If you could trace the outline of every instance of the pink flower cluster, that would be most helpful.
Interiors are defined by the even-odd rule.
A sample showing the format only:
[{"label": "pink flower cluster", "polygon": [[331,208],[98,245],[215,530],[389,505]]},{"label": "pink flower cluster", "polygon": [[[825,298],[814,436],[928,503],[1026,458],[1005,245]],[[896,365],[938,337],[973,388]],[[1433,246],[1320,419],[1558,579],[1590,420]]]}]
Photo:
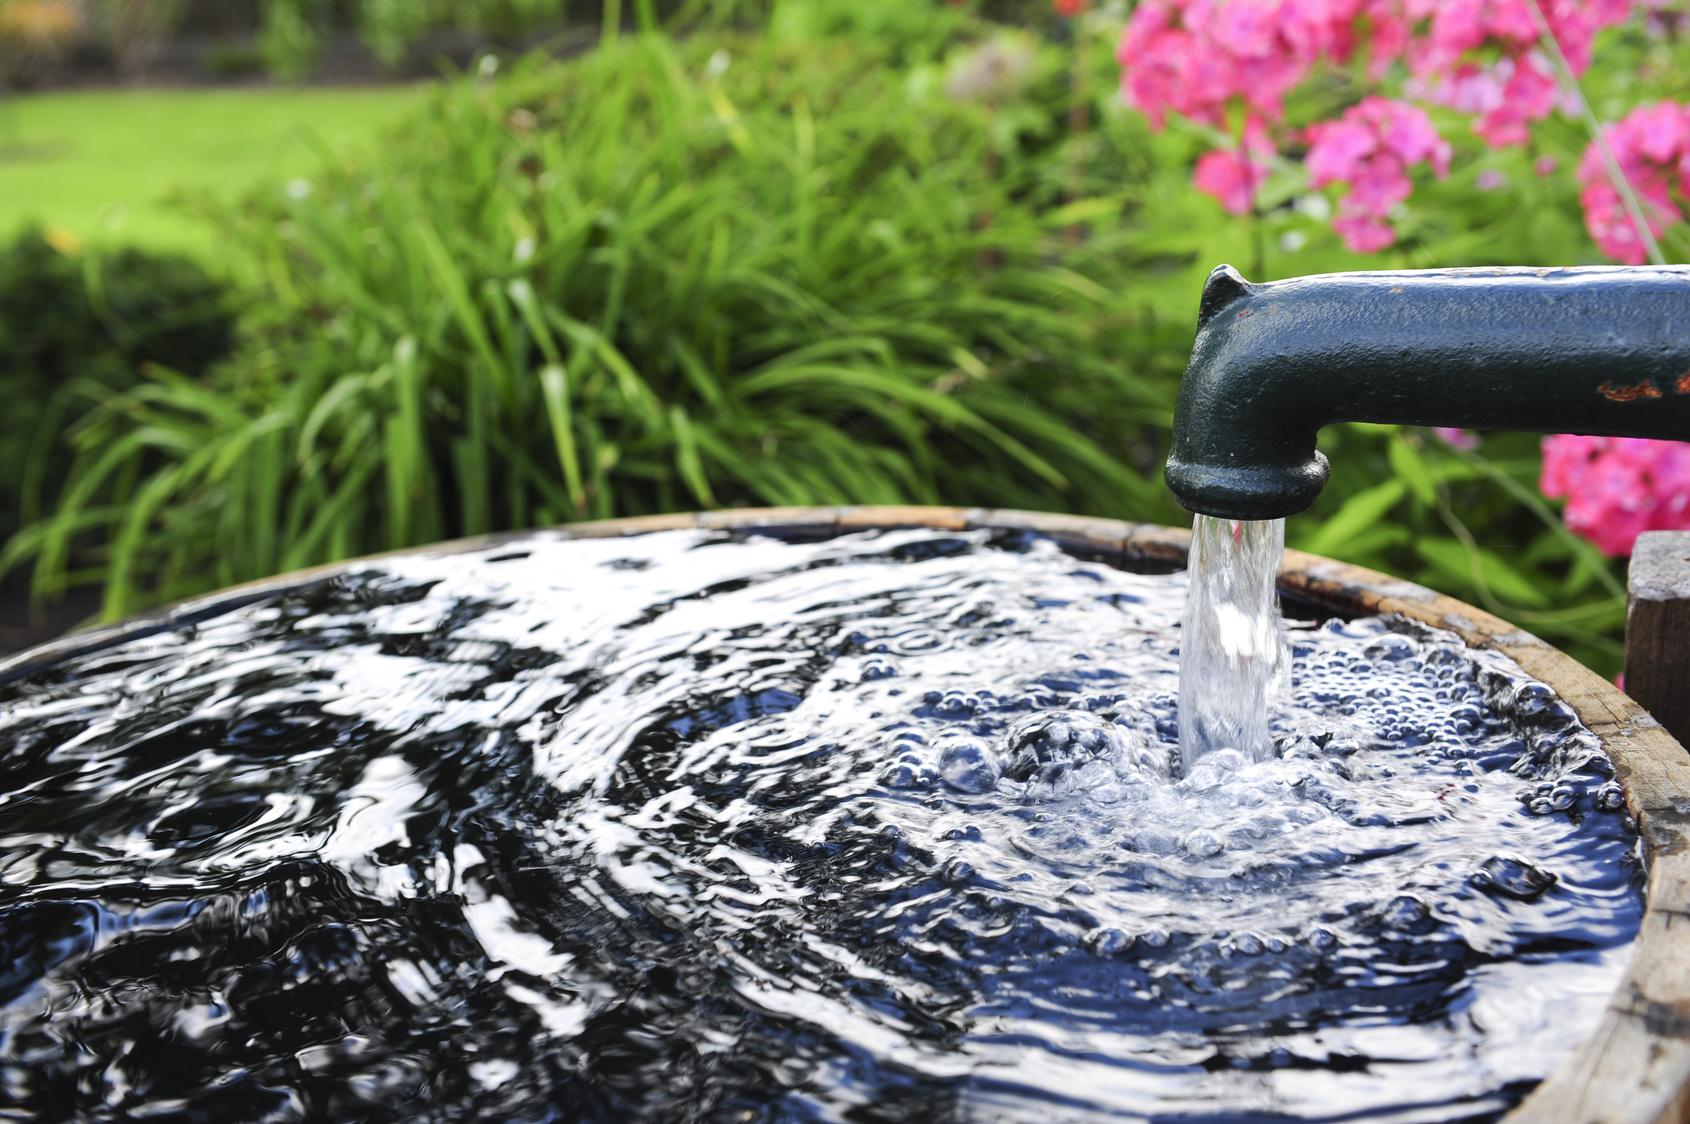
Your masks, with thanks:
[{"label": "pink flower cluster", "polygon": [[[1652,233],[1658,236],[1666,227],[1685,218],[1672,195],[1675,186],[1681,196],[1690,195],[1690,108],[1666,101],[1639,108],[1605,132],[1621,168],[1633,190]],[[1639,265],[1645,260],[1646,250],[1605,167],[1599,147],[1593,142],[1582,156],[1578,171],[1587,229],[1604,253],[1625,264]]]},{"label": "pink flower cluster", "polygon": [[1545,437],[1540,488],[1547,497],[1568,497],[1562,516],[1568,527],[1593,542],[1599,549],[1612,556],[1629,555],[1639,534],[1648,530],[1690,530],[1690,443],[1644,439],[1562,435]]},{"label": "pink flower cluster", "polygon": [[[1323,63],[1346,64],[1365,49],[1370,77],[1378,81],[1398,59],[1410,70],[1409,95],[1475,115],[1474,131],[1495,148],[1526,142],[1531,122],[1549,115],[1564,99],[1553,67],[1541,48],[1539,26],[1530,5],[1537,2],[1575,75],[1588,67],[1596,31],[1626,19],[1640,0],[1140,0],[1125,29],[1116,55],[1123,66],[1122,96],[1161,129],[1169,112],[1220,129],[1242,114],[1242,134],[1235,146],[1204,156],[1196,171],[1196,185],[1235,213],[1248,212],[1277,147],[1270,131],[1282,121],[1284,96]],[[1370,253],[1396,241],[1383,216],[1413,190],[1405,169],[1426,161],[1442,176],[1449,152],[1422,111],[1375,96],[1346,112],[1342,120],[1317,124],[1309,130],[1311,185],[1350,184],[1334,225],[1352,249]]]},{"label": "pink flower cluster", "polygon": [[1477,116],[1471,129],[1494,149],[1528,142],[1530,122],[1547,117],[1564,99],[1552,62],[1540,51],[1532,50],[1485,65],[1471,63],[1411,80],[1409,90],[1422,100]]},{"label": "pink flower cluster", "polygon": [[[1411,89],[1425,100],[1477,115],[1472,130],[1496,149],[1527,143],[1529,122],[1547,117],[1563,100],[1553,65],[1541,48],[1539,26],[1529,6],[1535,0],[1404,0],[1405,16],[1412,21],[1426,20],[1423,34],[1408,37],[1404,54],[1415,80]],[[1630,15],[1634,0],[1536,0],[1574,74],[1581,76],[1590,64],[1593,39],[1601,28],[1624,22]],[[1484,52],[1500,55],[1495,61],[1483,61]]]},{"label": "pink flower cluster", "polygon": [[1276,149],[1264,126],[1258,118],[1247,119],[1242,143],[1234,147],[1209,151],[1198,158],[1192,182],[1198,189],[1215,198],[1231,213],[1241,215],[1250,211],[1258,188],[1266,178]]},{"label": "pink flower cluster", "polygon": [[1254,117],[1276,122],[1282,117],[1283,95],[1306,79],[1322,57],[1342,61],[1354,50],[1354,24],[1365,10],[1387,13],[1390,0],[1141,0],[1125,29],[1116,55],[1123,66],[1123,96],[1160,128],[1170,110],[1201,123],[1224,128],[1228,104],[1236,100]]},{"label": "pink flower cluster", "polygon": [[1349,183],[1350,191],[1341,199],[1333,226],[1353,251],[1374,252],[1394,244],[1396,233],[1384,220],[1393,207],[1407,199],[1414,188],[1406,173],[1407,167],[1429,161],[1438,177],[1448,173],[1452,147],[1437,132],[1423,109],[1372,95],[1345,111],[1341,119],[1312,125],[1306,133],[1312,143],[1305,162],[1311,188],[1337,182]]}]

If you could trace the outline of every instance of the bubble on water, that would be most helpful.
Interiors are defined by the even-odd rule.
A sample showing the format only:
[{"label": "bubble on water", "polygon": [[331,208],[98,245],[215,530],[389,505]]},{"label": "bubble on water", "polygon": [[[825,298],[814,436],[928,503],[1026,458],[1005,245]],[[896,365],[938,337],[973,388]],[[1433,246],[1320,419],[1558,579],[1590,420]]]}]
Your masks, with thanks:
[{"label": "bubble on water", "polygon": [[962,733],[947,733],[934,744],[940,751],[939,773],[945,784],[961,793],[980,794],[993,790],[1003,772],[995,753],[982,741]]},{"label": "bubble on water", "polygon": [[1136,831],[1131,837],[1131,849],[1154,855],[1170,855],[1180,848],[1181,842],[1178,833],[1168,827],[1156,825],[1148,825]]},{"label": "bubble on water", "polygon": [[1238,954],[1248,956],[1256,956],[1262,954],[1266,948],[1265,942],[1254,933],[1243,933],[1232,939],[1230,948]]},{"label": "bubble on water", "polygon": [[943,877],[947,883],[954,885],[964,885],[974,878],[975,870],[970,863],[960,860],[952,862],[946,866]]},{"label": "bubble on water", "polygon": [[1086,942],[1091,951],[1100,956],[1107,957],[1117,956],[1131,949],[1134,943],[1134,938],[1115,928],[1104,928],[1089,936]]},{"label": "bubble on water", "polygon": [[1430,917],[1430,910],[1426,902],[1413,895],[1402,895],[1395,898],[1385,906],[1381,919],[1390,928],[1400,930],[1413,930]]},{"label": "bubble on water", "polygon": [[1114,726],[1089,713],[1069,711],[1032,715],[1018,722],[1008,730],[1004,739],[1003,756],[1007,763],[1003,773],[1018,782],[1055,783],[1076,768],[1099,759],[1126,764],[1121,735]]},{"label": "bubble on water", "polygon": [[1209,829],[1198,829],[1187,834],[1181,841],[1181,846],[1193,856],[1204,858],[1218,854],[1225,849],[1225,842],[1217,832]]},{"label": "bubble on water", "polygon": [[1517,856],[1509,855],[1497,855],[1486,859],[1470,877],[1469,881],[1478,888],[1522,901],[1534,901],[1556,885],[1558,880],[1556,875]]},{"label": "bubble on water", "polygon": [[936,778],[935,774],[931,767],[918,760],[898,760],[883,774],[881,783],[892,789],[914,789],[931,787]]},{"label": "bubble on water", "polygon": [[1407,637],[1389,634],[1380,637],[1367,645],[1363,650],[1363,654],[1369,659],[1377,661],[1398,661],[1412,658],[1416,652],[1416,647]]},{"label": "bubble on water", "polygon": [[1242,752],[1230,749],[1218,749],[1205,754],[1188,772],[1181,786],[1191,792],[1202,792],[1216,788],[1226,782],[1249,762]]},{"label": "bubble on water", "polygon": [[872,659],[864,663],[860,677],[860,681],[865,683],[883,679],[895,677],[897,673],[896,666],[890,661],[882,659]]}]

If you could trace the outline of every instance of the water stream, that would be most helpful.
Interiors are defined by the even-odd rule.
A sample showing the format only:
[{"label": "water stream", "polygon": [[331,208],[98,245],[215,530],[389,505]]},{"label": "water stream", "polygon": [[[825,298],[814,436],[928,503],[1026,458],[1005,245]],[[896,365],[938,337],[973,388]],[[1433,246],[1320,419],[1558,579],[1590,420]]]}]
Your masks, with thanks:
[{"label": "water stream", "polygon": [[547,536],[469,555],[392,557],[178,630],[79,655],[0,687],[0,1116],[47,1121],[995,1121],[1495,1119],[1567,1055],[1595,1022],[1627,959],[1640,917],[1639,865],[1606,757],[1565,705],[1507,661],[1401,620],[1292,627],[1285,691],[1269,692],[1266,727],[1183,764],[1178,689],[1187,576],[1125,574],[1025,534],[910,530],[805,542],[694,531],[586,542]]},{"label": "water stream", "polygon": [[1234,753],[1250,763],[1265,760],[1274,752],[1268,729],[1268,696],[1290,688],[1290,654],[1279,609],[1275,583],[1284,550],[1284,520],[1236,521],[1195,515],[1189,563],[1189,590],[1183,620],[1180,666],[1180,748],[1184,769],[1189,773],[1203,755],[1217,751]]}]

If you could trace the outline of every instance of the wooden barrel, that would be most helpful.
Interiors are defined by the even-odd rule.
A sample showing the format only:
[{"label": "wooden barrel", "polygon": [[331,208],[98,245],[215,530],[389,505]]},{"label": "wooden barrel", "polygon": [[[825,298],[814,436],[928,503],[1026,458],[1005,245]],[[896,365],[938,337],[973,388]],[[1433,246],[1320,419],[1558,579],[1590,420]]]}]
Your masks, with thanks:
[{"label": "wooden barrel", "polygon": [[[1610,753],[1641,838],[1648,875],[1646,907],[1631,963],[1595,1030],[1563,1068],[1551,1075],[1506,1119],[1521,1124],[1676,1124],[1690,1120],[1690,754],[1626,694],[1564,653],[1493,615],[1413,583],[1303,552],[1287,551],[1279,579],[1281,596],[1291,608],[1347,617],[1393,612],[1460,635],[1469,647],[1498,651],[1559,693]],[[873,528],[1011,529],[1047,536],[1072,553],[1136,572],[1167,572],[1184,567],[1191,534],[1183,529],[1083,517],[973,508],[867,506],[744,509],[571,524],[545,532],[572,538],[603,538],[681,529],[764,531],[791,539],[817,540]],[[266,579],[52,642],[0,663],[0,682],[14,679],[68,657],[205,620],[296,586],[359,567],[362,559]],[[433,545],[399,553],[460,553],[518,541],[534,532],[517,532]]]}]

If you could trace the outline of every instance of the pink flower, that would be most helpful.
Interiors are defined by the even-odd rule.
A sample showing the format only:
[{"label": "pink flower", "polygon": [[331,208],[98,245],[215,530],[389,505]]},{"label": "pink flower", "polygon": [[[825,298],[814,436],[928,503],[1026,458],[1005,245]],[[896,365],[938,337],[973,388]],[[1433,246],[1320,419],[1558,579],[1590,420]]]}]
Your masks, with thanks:
[{"label": "pink flower", "polygon": [[1433,432],[1440,440],[1454,448],[1468,450],[1476,449],[1481,443],[1477,435],[1469,431],[1457,428],[1447,427],[1434,427]]},{"label": "pink flower", "polygon": [[[1671,102],[1663,101],[1655,105],[1636,109],[1621,123],[1624,134],[1623,141],[1637,156],[1657,164],[1665,165],[1676,162],[1685,151],[1686,138],[1690,135],[1690,121],[1686,121],[1685,108]],[[1623,138],[1615,138],[1616,152]]]},{"label": "pink flower", "polygon": [[1567,498],[1562,516],[1569,527],[1612,556],[1629,555],[1638,534],[1648,530],[1690,530],[1690,444],[1634,438],[1610,438],[1562,434],[1545,438],[1540,488],[1546,496]]},{"label": "pink flower", "polygon": [[[1409,6],[1429,16],[1424,35],[1411,37],[1403,52],[1413,76],[1410,94],[1475,115],[1474,132],[1494,148],[1522,144],[1529,138],[1529,123],[1547,117],[1565,98],[1554,69],[1541,48],[1539,29],[1528,0],[1409,0]],[[1628,19],[1634,0],[1537,0],[1575,76],[1583,73],[1589,66],[1595,32]]]},{"label": "pink flower", "polygon": [[1227,210],[1236,215],[1250,213],[1256,191],[1269,174],[1269,161],[1276,150],[1263,125],[1256,117],[1246,121],[1244,142],[1236,147],[1204,153],[1197,161],[1193,182],[1198,189],[1220,201]]},{"label": "pink flower", "polygon": [[1473,132],[1494,149],[1526,144],[1530,140],[1529,123],[1546,117],[1556,108],[1562,94],[1551,63],[1537,52],[1532,50],[1516,62],[1503,90],[1501,104],[1481,115],[1473,124]]},{"label": "pink flower", "polygon": [[1393,228],[1381,220],[1371,216],[1341,213],[1333,221],[1332,225],[1350,250],[1357,253],[1374,253],[1387,248],[1396,242],[1396,234]]},{"label": "pink flower", "polygon": [[1559,160],[1552,156],[1543,156],[1534,161],[1533,170],[1539,177],[1546,177],[1553,174],[1559,167]]},{"label": "pink flower", "polygon": [[[1529,141],[1531,125],[1568,103],[1541,37],[1537,5],[1576,75],[1588,67],[1595,33],[1628,18],[1635,7],[1665,0],[1139,0],[1122,34],[1116,54],[1123,67],[1122,96],[1160,130],[1170,112],[1221,130],[1242,110],[1252,131],[1237,147],[1205,154],[1194,169],[1195,184],[1235,213],[1248,211],[1265,173],[1268,128],[1282,122],[1284,97],[1323,65],[1352,65],[1365,58],[1368,80],[1379,83],[1399,61],[1408,68],[1407,96],[1472,115],[1474,132],[1495,148]],[[1387,213],[1413,191],[1406,169],[1428,162],[1439,176],[1446,174],[1450,150],[1424,114],[1403,103],[1372,96],[1337,120],[1311,126],[1307,169],[1313,185],[1340,182],[1351,185],[1333,225],[1352,249],[1382,249],[1396,240]],[[1674,122],[1663,119],[1648,129],[1648,152],[1671,147],[1690,173],[1690,146],[1673,139]],[[1603,198],[1586,204],[1593,234],[1615,246],[1622,237]],[[1667,222],[1678,218],[1669,190],[1639,187]],[[1082,0],[1052,0],[1062,7]]]},{"label": "pink flower", "polygon": [[1255,191],[1267,174],[1241,147],[1208,152],[1198,158],[1192,183],[1201,191],[1219,200],[1228,212],[1237,215],[1248,214],[1252,207]]},{"label": "pink flower", "polygon": [[1447,175],[1452,148],[1436,131],[1423,109],[1372,95],[1346,111],[1340,121],[1318,123],[1306,130],[1311,146],[1305,162],[1311,187],[1346,181],[1351,188],[1340,202],[1334,226],[1352,252],[1375,252],[1393,244],[1397,235],[1384,220],[1392,209],[1410,196],[1413,186],[1405,171],[1410,166],[1428,161],[1438,176]]},{"label": "pink flower", "polygon": [[1493,66],[1462,65],[1450,71],[1410,78],[1404,89],[1414,98],[1453,109],[1460,113],[1476,115],[1492,112],[1503,104],[1505,86],[1513,71],[1512,59],[1504,59]]},{"label": "pink flower", "polygon": [[1476,183],[1480,190],[1487,191],[1499,190],[1508,186],[1508,177],[1496,169],[1485,169],[1477,175]]},{"label": "pink flower", "polygon": [[1056,13],[1065,18],[1072,18],[1078,15],[1085,9],[1087,0],[1053,0],[1053,6]]},{"label": "pink flower", "polygon": [[[1690,107],[1666,101],[1639,108],[1605,131],[1620,168],[1636,196],[1651,232],[1656,235],[1685,217],[1674,198],[1674,189],[1682,196],[1690,192]],[[1606,255],[1627,264],[1642,264],[1647,251],[1610,177],[1600,150],[1593,140],[1580,159],[1577,175],[1584,187],[1580,196],[1588,232]]]},{"label": "pink flower", "polygon": [[1639,265],[1646,261],[1647,251],[1622,203],[1619,192],[1606,182],[1591,184],[1581,192],[1580,201],[1584,211],[1587,230],[1604,254],[1624,264]]},{"label": "pink flower", "polygon": [[1591,63],[1591,49],[1596,32],[1605,27],[1617,25],[1628,20],[1636,4],[1631,0],[1547,0],[1543,5],[1543,10],[1575,75],[1582,75]]},{"label": "pink flower", "polygon": [[1305,166],[1311,185],[1317,187],[1332,182],[1344,182],[1354,178],[1362,164],[1377,151],[1379,144],[1377,133],[1363,122],[1352,120],[1347,115],[1344,120],[1320,123],[1310,127],[1307,134],[1313,143],[1305,159]]},{"label": "pink flower", "polygon": [[[1426,35],[1410,46],[1411,67],[1418,75],[1450,70],[1469,53],[1486,48],[1514,58],[1539,44],[1539,28],[1529,6],[1532,0],[1411,0],[1409,8],[1430,17]],[[1541,8],[1576,76],[1589,67],[1592,40],[1599,29],[1626,21],[1630,15],[1632,0],[1539,0]]]},{"label": "pink flower", "polygon": [[1123,99],[1146,114],[1154,127],[1161,128],[1167,112],[1177,112],[1193,120],[1219,127],[1225,123],[1227,103],[1236,100],[1269,123],[1281,119],[1283,95],[1306,79],[1321,58],[1346,61],[1356,44],[1354,25],[1365,7],[1383,8],[1387,0],[1142,0],[1129,19],[1116,53],[1123,67]]}]

